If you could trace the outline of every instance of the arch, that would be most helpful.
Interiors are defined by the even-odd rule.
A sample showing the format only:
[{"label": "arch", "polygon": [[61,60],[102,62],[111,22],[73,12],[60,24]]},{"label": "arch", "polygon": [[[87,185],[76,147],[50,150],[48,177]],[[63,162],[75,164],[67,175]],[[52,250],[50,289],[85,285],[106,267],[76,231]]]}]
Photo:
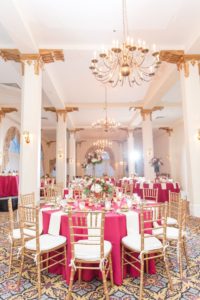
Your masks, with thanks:
[{"label": "arch", "polygon": [[[104,150],[109,153],[110,159],[110,164],[112,167],[114,171],[115,169],[115,157],[113,152],[111,148],[109,147],[105,147]],[[97,149],[96,148],[95,146],[91,146],[86,152],[85,154],[85,158],[87,158],[88,154],[88,153],[93,152]]]},{"label": "arch", "polygon": [[19,128],[13,127],[11,127],[7,130],[6,135],[4,140],[3,153],[3,169],[5,169],[9,161],[9,149],[11,141],[16,137],[19,144],[20,144],[20,133],[18,129]]}]

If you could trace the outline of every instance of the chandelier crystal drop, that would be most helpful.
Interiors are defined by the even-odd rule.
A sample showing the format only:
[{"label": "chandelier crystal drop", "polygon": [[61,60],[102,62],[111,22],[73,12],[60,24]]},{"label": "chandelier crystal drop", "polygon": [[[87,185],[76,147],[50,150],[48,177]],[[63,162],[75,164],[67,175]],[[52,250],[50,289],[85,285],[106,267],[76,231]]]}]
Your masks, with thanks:
[{"label": "chandelier crystal drop", "polygon": [[104,119],[100,119],[93,123],[92,122],[92,127],[95,128],[101,128],[106,132],[108,132],[110,130],[116,129],[121,125],[120,123],[115,121],[114,119],[108,118],[107,105],[107,88],[105,85],[105,117]]},{"label": "chandelier crystal drop", "polygon": [[97,149],[102,149],[103,151],[106,147],[110,147],[112,146],[112,142],[107,139],[101,139],[97,140],[97,141],[93,143],[93,146],[97,147]]},{"label": "chandelier crystal drop", "polygon": [[95,51],[89,67],[92,73],[97,80],[103,83],[109,83],[113,87],[119,85],[123,86],[125,82],[128,82],[129,86],[132,87],[135,85],[141,85],[145,81],[147,82],[151,80],[160,64],[159,53],[156,49],[155,43],[150,49],[145,41],[139,40],[136,41],[128,36],[128,26],[126,8],[126,0],[122,0],[123,14],[123,42],[120,44],[118,40],[114,40],[111,49],[105,49],[103,46],[99,54]]}]

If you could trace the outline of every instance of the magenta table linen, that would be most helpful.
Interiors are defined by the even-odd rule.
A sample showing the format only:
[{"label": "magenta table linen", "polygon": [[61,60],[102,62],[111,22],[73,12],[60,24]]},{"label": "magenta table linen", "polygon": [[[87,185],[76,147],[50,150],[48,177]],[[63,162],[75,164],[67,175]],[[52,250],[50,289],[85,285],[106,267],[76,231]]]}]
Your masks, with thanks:
[{"label": "magenta table linen", "polygon": [[4,197],[17,196],[18,194],[19,177],[17,176],[0,176],[0,197]]},{"label": "magenta table linen", "polygon": [[[166,183],[166,189],[163,189],[161,183],[154,183],[153,186],[154,189],[158,188],[158,202],[164,202],[169,200],[169,191],[174,192],[180,193],[180,188],[178,183]],[[136,183],[134,187],[134,193],[137,193],[142,199],[142,188],[150,188],[148,183],[139,184],[141,183]]]},{"label": "magenta table linen", "polygon": [[[122,280],[121,257],[121,239],[127,235],[126,222],[126,217],[125,215],[113,213],[106,213],[105,224],[105,240],[112,242],[112,255],[113,269],[114,283],[117,285],[121,285],[123,281]],[[67,264],[66,269],[60,265],[55,266],[49,270],[50,272],[58,274],[62,274],[65,279],[67,283],[69,283],[70,275],[70,255],[71,251],[70,246],[70,238],[68,220],[68,215],[61,216],[60,234],[67,237]],[[51,215],[54,211],[43,211],[43,227],[44,233],[48,233],[49,224]],[[92,280],[95,275],[99,276],[99,272],[92,270],[83,270],[82,275],[83,280],[88,281]],[[155,273],[155,265],[154,261],[150,261],[149,266],[149,273]],[[129,271],[132,276],[139,276],[138,272],[133,268]],[[125,271],[126,274],[126,268]]]}]

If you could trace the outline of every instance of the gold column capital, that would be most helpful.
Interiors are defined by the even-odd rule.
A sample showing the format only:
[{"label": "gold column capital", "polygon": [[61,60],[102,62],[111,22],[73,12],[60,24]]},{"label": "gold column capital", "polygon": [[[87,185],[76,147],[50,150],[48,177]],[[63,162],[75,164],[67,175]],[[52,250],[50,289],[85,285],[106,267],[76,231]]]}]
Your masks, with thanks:
[{"label": "gold column capital", "polygon": [[178,71],[179,71],[183,70],[184,72],[185,77],[189,77],[189,64],[191,64],[193,66],[198,65],[199,69],[199,74],[200,72],[200,54],[185,54],[183,50],[161,50],[159,54],[160,61],[164,61],[169,63],[176,64],[177,66]]},{"label": "gold column capital", "polygon": [[170,137],[171,135],[171,134],[173,131],[173,129],[168,127],[160,127],[159,130],[164,130]]},{"label": "gold column capital", "polygon": [[152,120],[152,114],[154,111],[161,110],[165,107],[161,106],[156,106],[150,109],[147,109],[140,106],[136,107],[135,106],[134,110],[139,110],[142,117],[143,121],[145,121],[147,116],[150,116],[150,120]]},{"label": "gold column capital", "polygon": [[44,107],[44,110],[47,111],[56,113],[57,119],[58,122],[58,117],[61,116],[63,116],[63,120],[65,123],[67,114],[68,113],[76,111],[80,110],[77,108],[79,107],[66,107],[63,109],[57,109],[54,107]]},{"label": "gold column capital", "polygon": [[3,118],[4,118],[7,113],[15,112],[19,111],[15,108],[3,107],[0,107],[0,124]]},{"label": "gold column capital", "polygon": [[34,71],[36,75],[38,75],[40,69],[44,64],[48,63],[52,63],[56,61],[64,61],[64,55],[63,50],[59,49],[40,49],[39,48],[38,53],[29,54],[25,54],[21,53],[18,49],[0,49],[0,57],[1,57],[6,61],[12,61],[16,62],[21,63],[22,67],[22,75],[24,75],[24,69],[25,63],[30,64],[28,65],[34,64]]}]

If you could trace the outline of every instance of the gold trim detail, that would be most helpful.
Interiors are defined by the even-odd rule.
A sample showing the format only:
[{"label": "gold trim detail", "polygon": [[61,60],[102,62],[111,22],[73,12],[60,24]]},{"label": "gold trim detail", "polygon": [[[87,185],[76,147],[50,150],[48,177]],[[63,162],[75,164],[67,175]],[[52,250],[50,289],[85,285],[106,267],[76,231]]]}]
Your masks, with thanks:
[{"label": "gold trim detail", "polygon": [[66,107],[63,109],[57,109],[54,107],[44,107],[44,110],[47,111],[53,112],[56,113],[57,117],[57,122],[58,120],[58,116],[63,116],[63,120],[65,123],[66,119],[67,113],[77,111],[79,111],[78,107]]},{"label": "gold trim detail", "polygon": [[183,50],[162,50],[159,55],[160,59],[160,61],[164,61],[169,63],[176,64],[177,66],[178,71],[184,70],[184,73],[185,77],[189,77],[189,64],[190,62],[192,66],[196,66],[194,65],[198,64],[199,70],[200,73],[200,54],[185,54]]},{"label": "gold trim detail", "polygon": [[15,108],[1,107],[0,108],[0,124],[3,118],[4,118],[7,113],[15,112],[19,111]]},{"label": "gold trim detail", "polygon": [[63,50],[59,49],[39,49],[39,53],[29,54],[23,54],[17,49],[0,49],[0,57],[1,57],[6,61],[12,61],[16,62],[21,63],[22,67],[22,75],[24,75],[24,69],[25,63],[26,63],[30,65],[34,62],[34,71],[37,76],[39,73],[40,67],[41,69],[43,65],[47,63],[52,63],[56,61],[64,61],[64,55]]},{"label": "gold trim detail", "polygon": [[146,109],[140,106],[136,107],[135,106],[134,110],[140,110],[140,113],[144,122],[146,120],[146,116],[150,115],[148,116],[150,116],[150,120],[152,120],[152,114],[154,111],[161,110],[165,107],[161,106],[156,106],[150,109]]},{"label": "gold trim detail", "polygon": [[167,132],[166,133],[170,136],[171,136],[171,134],[173,131],[173,129],[168,127],[160,127],[159,130],[163,130]]}]

